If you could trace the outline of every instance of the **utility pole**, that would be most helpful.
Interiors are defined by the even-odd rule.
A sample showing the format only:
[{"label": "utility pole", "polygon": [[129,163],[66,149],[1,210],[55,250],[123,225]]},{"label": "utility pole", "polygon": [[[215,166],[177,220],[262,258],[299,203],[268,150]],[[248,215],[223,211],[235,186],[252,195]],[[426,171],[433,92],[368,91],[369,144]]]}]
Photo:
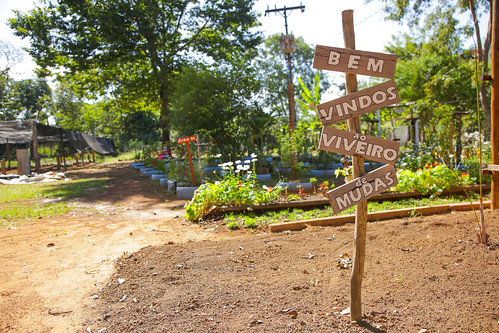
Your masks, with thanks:
[{"label": "utility pole", "polygon": [[[289,107],[289,116],[290,122],[289,127],[292,132],[296,127],[296,118],[294,98],[293,73],[292,75],[292,58],[291,53],[294,52],[294,40],[293,36],[289,34],[288,30],[288,26],[287,19],[291,11],[299,9],[303,13],[306,7],[300,4],[300,6],[291,7],[287,7],[271,9],[267,8],[265,12],[265,16],[271,13],[279,13],[284,17],[285,21],[285,31],[286,35],[282,37],[286,37],[287,41],[283,41],[283,38],[281,38],[281,46],[283,50],[287,57],[288,71],[288,81],[287,88]],[[287,49],[286,46],[291,46]]]},{"label": "utility pole", "polygon": [[[294,96],[294,90],[292,68],[292,58],[291,53],[295,52],[295,47],[294,36],[288,32],[288,26],[287,19],[291,11],[299,9],[304,13],[305,7],[300,2],[300,6],[277,8],[271,9],[267,8],[265,12],[265,16],[273,12],[277,14],[278,13],[285,18],[285,31],[286,35],[281,37],[280,41],[282,50],[287,55],[288,73],[288,79],[287,88],[289,112],[289,133],[291,136],[296,128],[296,116]],[[290,164],[291,170],[291,178],[295,180],[295,175],[292,167],[297,163],[297,153],[293,151]]]}]

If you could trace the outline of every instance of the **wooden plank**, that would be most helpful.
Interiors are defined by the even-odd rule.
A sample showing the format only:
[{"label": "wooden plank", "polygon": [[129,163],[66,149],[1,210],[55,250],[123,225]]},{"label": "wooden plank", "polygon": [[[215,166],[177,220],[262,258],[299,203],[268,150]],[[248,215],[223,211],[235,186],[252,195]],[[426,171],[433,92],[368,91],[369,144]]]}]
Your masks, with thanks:
[{"label": "wooden plank", "polygon": [[[204,217],[215,215],[225,214],[233,212],[244,212],[248,211],[259,212],[272,210],[293,209],[297,208],[300,209],[330,205],[329,199],[325,198],[326,199],[306,200],[302,200],[266,204],[231,206],[214,206]],[[375,195],[367,200],[370,201],[390,201],[409,198],[427,197],[431,194],[423,195],[419,192],[385,192]],[[480,192],[480,185],[470,185],[463,188],[459,187],[448,190],[444,190],[441,195],[442,196],[453,194],[463,194],[465,190],[471,192]],[[490,191],[491,186],[488,184],[482,186],[482,192]]]},{"label": "wooden plank", "polygon": [[[376,212],[368,213],[368,221],[374,221],[398,218],[408,217],[416,215],[429,215],[447,213],[450,211],[466,211],[479,208],[480,204],[479,202],[475,202],[471,203],[467,203],[449,204],[430,206],[400,209],[380,212]],[[355,215],[347,215],[343,216],[338,216],[328,217],[310,220],[293,221],[289,222],[279,223],[269,225],[270,232],[281,232],[287,230],[302,230],[310,226],[334,226],[349,223],[353,223],[355,220]],[[484,208],[490,208],[490,201],[485,201],[483,204]]]},{"label": "wooden plank", "polygon": [[334,213],[337,214],[352,206],[366,201],[373,196],[386,190],[398,184],[398,182],[395,169],[393,165],[388,164],[353,180],[328,192],[327,194]]},{"label": "wooden plank", "polygon": [[348,131],[343,131],[338,129],[327,127],[323,127],[319,143],[319,149],[344,155],[357,156],[370,160],[390,164],[395,164],[399,154],[400,143],[398,142],[361,134]]},{"label": "wooden plank", "polygon": [[400,98],[394,80],[390,80],[388,81],[369,88],[352,93],[337,99],[320,104],[317,107],[317,111],[321,122],[325,126],[343,121],[353,117],[362,115],[400,102]]},{"label": "wooden plank", "polygon": [[397,56],[392,54],[379,53],[364,51],[354,50],[354,48],[344,48],[330,47],[317,44],[315,52],[313,68],[318,69],[334,71],[392,79],[394,75],[395,68],[397,60]]},{"label": "wooden plank", "polygon": [[494,171],[499,171],[499,165],[489,164],[487,168],[487,170]]}]

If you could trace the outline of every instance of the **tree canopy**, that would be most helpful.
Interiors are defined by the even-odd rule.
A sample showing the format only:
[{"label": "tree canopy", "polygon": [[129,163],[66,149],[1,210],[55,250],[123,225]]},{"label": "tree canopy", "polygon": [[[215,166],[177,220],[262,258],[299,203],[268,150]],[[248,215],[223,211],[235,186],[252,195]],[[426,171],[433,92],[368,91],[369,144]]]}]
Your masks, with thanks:
[{"label": "tree canopy", "polygon": [[15,17],[10,20],[10,25],[21,38],[30,38],[31,46],[28,51],[40,68],[40,74],[47,75],[54,73],[71,83],[86,94],[103,95],[108,94],[132,104],[139,100],[161,109],[162,142],[169,145],[170,137],[169,117],[172,87],[183,65],[190,61],[233,61],[241,51],[255,48],[260,41],[260,34],[253,29],[258,25],[256,14],[252,10],[253,0],[179,0],[175,1],[161,0],[111,0],[107,1],[89,0],[43,0],[42,4],[26,13],[16,12]]},{"label": "tree canopy", "polygon": [[[474,55],[479,63],[481,72],[488,74],[488,65],[492,33],[492,21],[491,0],[398,0],[394,1],[378,0],[385,4],[384,9],[387,14],[387,19],[407,23],[411,30],[421,31],[421,36],[431,36],[426,42],[426,51],[437,53],[439,47],[444,53],[446,49],[456,56],[466,50],[460,49],[466,40],[473,38]],[[488,96],[488,87],[486,82],[482,82],[479,86],[480,98],[485,118],[485,131],[489,134],[491,124],[490,111],[490,102]],[[488,26],[485,35],[481,32],[478,22],[481,17],[488,18]],[[471,19],[467,22],[462,18],[467,16]]]}]

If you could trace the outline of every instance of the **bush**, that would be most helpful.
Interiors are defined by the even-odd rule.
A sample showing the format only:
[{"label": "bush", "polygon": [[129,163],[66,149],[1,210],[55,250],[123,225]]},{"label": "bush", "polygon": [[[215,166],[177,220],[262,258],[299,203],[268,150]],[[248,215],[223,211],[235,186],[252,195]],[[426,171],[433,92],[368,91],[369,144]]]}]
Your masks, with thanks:
[{"label": "bush", "polygon": [[406,169],[399,169],[397,172],[397,177],[399,182],[395,189],[400,192],[416,191],[422,193],[423,195],[430,194],[439,195],[444,190],[453,188],[462,185],[468,185],[473,183],[475,179],[470,177],[469,173],[463,173],[459,175],[444,164],[440,164],[436,161],[432,164],[428,164],[414,172]]},{"label": "bush", "polygon": [[280,190],[277,186],[273,188],[262,187],[257,181],[255,175],[251,173],[245,178],[239,173],[228,172],[221,181],[213,183],[208,183],[202,184],[194,194],[193,198],[186,204],[186,217],[191,220],[195,221],[199,219],[203,216],[214,206],[245,205],[269,203],[277,200],[280,194]]}]

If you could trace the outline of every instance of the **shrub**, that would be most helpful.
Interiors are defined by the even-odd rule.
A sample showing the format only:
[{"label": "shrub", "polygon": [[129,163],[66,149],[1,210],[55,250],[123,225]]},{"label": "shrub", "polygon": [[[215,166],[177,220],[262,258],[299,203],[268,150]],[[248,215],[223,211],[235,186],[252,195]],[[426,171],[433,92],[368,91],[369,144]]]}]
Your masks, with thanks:
[{"label": "shrub", "polygon": [[256,177],[253,173],[249,172],[245,178],[240,172],[226,172],[222,180],[214,183],[208,183],[202,184],[194,194],[193,198],[186,204],[186,217],[191,220],[195,221],[203,216],[214,206],[247,205],[268,203],[278,200],[281,191],[278,186],[271,188],[263,187],[257,182]]},{"label": "shrub", "polygon": [[463,173],[459,175],[445,164],[441,164],[436,161],[432,164],[428,164],[414,172],[406,169],[399,169],[397,172],[397,177],[399,182],[395,189],[400,192],[416,191],[422,193],[423,195],[430,194],[439,195],[444,190],[452,188],[461,185],[468,185],[473,183],[475,179],[470,177],[469,173]]}]

